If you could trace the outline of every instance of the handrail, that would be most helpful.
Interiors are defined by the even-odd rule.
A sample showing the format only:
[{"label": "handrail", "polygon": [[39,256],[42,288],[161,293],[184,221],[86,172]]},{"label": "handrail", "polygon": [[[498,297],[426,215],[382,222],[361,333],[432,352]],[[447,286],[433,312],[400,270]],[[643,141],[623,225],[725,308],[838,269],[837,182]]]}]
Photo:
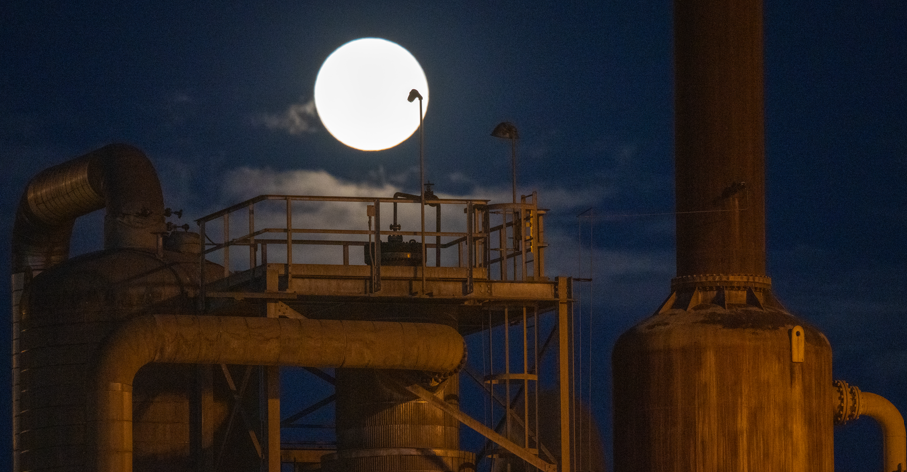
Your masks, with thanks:
[{"label": "handrail", "polygon": [[[545,247],[541,230],[544,210],[537,208],[537,195],[523,196],[521,203],[489,204],[487,199],[426,199],[425,204],[436,206],[434,231],[402,230],[396,225],[389,229],[381,229],[380,206],[413,204],[422,206],[418,198],[395,198],[283,195],[260,195],[197,219],[203,243],[200,258],[200,265],[213,253],[221,253],[225,277],[232,271],[231,246],[247,248],[249,269],[261,264],[277,262],[284,257],[291,277],[292,267],[315,254],[304,250],[306,246],[342,246],[342,258],[336,259],[340,265],[350,265],[350,246],[370,248],[370,242],[381,241],[382,245],[402,242],[402,237],[424,240],[422,246],[433,249],[423,261],[424,265],[463,267],[468,269],[466,294],[470,293],[473,268],[485,268],[487,278],[505,280],[536,280],[545,277],[541,250]],[[326,204],[361,204],[363,226],[301,227],[300,207],[293,209],[293,202],[318,202]],[[286,212],[284,225],[257,228],[255,224],[262,221],[262,208],[256,216],[256,205],[269,201],[277,202],[277,207],[266,207],[265,219],[281,221],[280,212]],[[374,255],[365,258],[374,267],[372,286],[374,292],[380,291],[381,248],[376,246]],[[267,261],[268,246],[286,245],[286,252],[278,250],[278,260]],[[412,228],[422,226],[412,220],[411,212],[405,212],[404,225]],[[204,307],[205,275],[202,271],[202,290],[199,303]],[[221,242],[210,239],[212,229],[214,233],[222,233]],[[454,209],[443,213],[446,228],[442,227],[442,208]],[[401,238],[384,242],[385,236]],[[464,217],[456,216],[462,207]],[[354,264],[362,264],[361,259],[354,259]],[[310,235],[305,238],[293,238],[301,235]],[[240,256],[245,263],[245,256],[239,251]],[[308,212],[312,205],[304,205]],[[451,229],[451,225],[465,230]],[[266,216],[276,210],[276,215]]]},{"label": "handrail", "polygon": [[[418,203],[418,200],[408,199],[404,199],[365,197],[331,196],[276,195],[274,194],[266,194],[257,196],[226,208],[194,220],[198,223],[205,221],[210,221],[232,212],[246,208],[250,205],[264,201],[273,200],[308,201],[358,202],[359,203],[373,203],[376,201],[383,203]],[[426,204],[465,204],[469,203],[485,205],[491,200],[483,199],[436,199],[434,200],[426,200]]]}]

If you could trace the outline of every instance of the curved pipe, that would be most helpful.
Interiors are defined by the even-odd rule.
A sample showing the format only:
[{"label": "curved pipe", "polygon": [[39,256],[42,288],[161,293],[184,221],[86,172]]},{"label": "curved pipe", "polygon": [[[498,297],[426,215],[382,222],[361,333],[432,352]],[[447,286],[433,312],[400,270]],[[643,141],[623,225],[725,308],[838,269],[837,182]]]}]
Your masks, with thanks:
[{"label": "curved pipe", "polygon": [[65,260],[69,257],[70,240],[75,219],[96,210],[106,207],[104,235],[106,248],[123,247],[156,250],[157,234],[164,230],[163,199],[159,179],[150,161],[138,148],[124,144],[111,144],[102,148],[40,172],[29,183],[20,200],[15,220],[12,241],[12,273],[28,272],[37,273]]},{"label": "curved pipe", "polygon": [[199,364],[281,365],[386,369],[404,369],[443,372],[457,368],[464,354],[464,340],[454,329],[443,325],[415,323],[199,316],[183,315],[148,315],[134,318],[113,332],[100,347],[92,364],[87,407],[87,425],[89,462],[87,470],[109,472],[130,472],[132,467],[132,383],[135,375],[142,366],[152,362]]},{"label": "curved pipe", "polygon": [[895,406],[889,401],[881,396],[867,392],[862,392],[860,402],[860,414],[874,419],[881,426],[884,444],[884,463],[886,472],[903,471],[907,468],[907,434],[903,417]]},{"label": "curved pipe", "polygon": [[907,431],[903,417],[899,411],[890,401],[879,395],[868,392],[863,392],[857,387],[840,380],[834,382],[833,394],[835,409],[835,424],[844,424],[850,420],[865,416],[872,418],[879,424],[882,430],[883,438],[884,472],[907,471]]}]

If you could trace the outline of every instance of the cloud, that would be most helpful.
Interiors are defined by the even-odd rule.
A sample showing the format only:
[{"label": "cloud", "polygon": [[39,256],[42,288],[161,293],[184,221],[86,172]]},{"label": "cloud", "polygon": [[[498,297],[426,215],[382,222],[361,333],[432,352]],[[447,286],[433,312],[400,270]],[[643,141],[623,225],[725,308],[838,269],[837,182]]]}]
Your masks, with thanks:
[{"label": "cloud", "polygon": [[392,196],[396,189],[388,184],[374,184],[348,181],[334,176],[323,170],[297,170],[279,171],[268,168],[262,168],[240,167],[227,172],[223,179],[224,185],[223,192],[226,197],[236,197],[247,199],[262,194],[363,197],[380,196]]},{"label": "cloud", "polygon": [[277,114],[261,114],[253,118],[253,124],[258,125],[262,125],[272,130],[282,130],[292,135],[300,135],[306,133],[313,133],[318,131],[317,122],[317,113],[314,100],[310,100],[307,102],[302,102],[291,104],[283,113]]}]

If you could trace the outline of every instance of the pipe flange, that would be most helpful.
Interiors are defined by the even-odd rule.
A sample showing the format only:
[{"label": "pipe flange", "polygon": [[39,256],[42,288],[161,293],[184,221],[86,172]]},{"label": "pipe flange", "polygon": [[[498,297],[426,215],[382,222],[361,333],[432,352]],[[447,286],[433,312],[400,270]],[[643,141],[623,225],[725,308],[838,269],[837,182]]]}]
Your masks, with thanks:
[{"label": "pipe flange", "polygon": [[464,338],[463,345],[463,354],[459,363],[455,368],[449,371],[440,373],[432,373],[426,372],[428,379],[424,382],[433,388],[440,385],[449,378],[457,374],[465,367],[468,357],[467,345]]},{"label": "pipe flange", "polygon": [[861,409],[860,406],[860,389],[854,385],[850,385],[846,382],[841,380],[837,380],[832,383],[835,389],[835,395],[836,403],[834,411],[834,423],[838,425],[842,425],[852,420],[859,418]]},{"label": "pipe flange", "polygon": [[751,288],[757,291],[763,291],[771,289],[771,280],[768,276],[747,274],[704,274],[700,275],[692,275],[676,277],[671,280],[671,291],[678,291],[686,289],[691,290],[697,288]]}]

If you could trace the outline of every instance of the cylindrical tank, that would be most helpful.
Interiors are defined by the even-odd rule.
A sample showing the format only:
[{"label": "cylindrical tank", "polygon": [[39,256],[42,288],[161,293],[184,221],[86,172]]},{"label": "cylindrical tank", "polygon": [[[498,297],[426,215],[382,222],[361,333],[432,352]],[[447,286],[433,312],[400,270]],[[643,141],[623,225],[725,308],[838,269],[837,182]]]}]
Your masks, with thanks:
[{"label": "cylindrical tank", "polygon": [[[759,470],[776,471],[803,470],[829,472],[833,470],[832,406],[827,392],[832,381],[831,347],[823,334],[787,312],[766,287],[741,286],[733,280],[713,280],[711,285],[685,289],[679,286],[662,308],[621,336],[613,351],[615,471],[684,471]],[[802,363],[795,360],[798,332],[804,336]]]},{"label": "cylindrical tank", "polygon": [[[396,373],[376,370],[354,369],[337,369],[337,453],[323,459],[323,471],[332,472],[463,471],[473,470],[474,454],[459,450],[459,425],[457,420],[434,406],[389,384],[388,376]],[[457,375],[453,375],[437,387],[435,395],[453,405],[459,404],[459,383]]]},{"label": "cylindrical tank", "polygon": [[[193,295],[198,286],[198,255],[164,251],[161,258],[156,253],[129,249],[113,249],[77,257],[61,263],[35,277],[21,301],[20,370],[20,402],[18,415],[18,463],[21,471],[46,470],[82,471],[85,451],[85,424],[86,386],[88,367],[97,346],[119,323],[134,316],[159,313],[188,314],[195,312]],[[190,442],[190,398],[197,383],[195,366],[149,365],[139,371],[134,382],[134,458],[136,471],[160,471],[187,470],[191,467]],[[225,402],[209,402],[205,425],[215,426],[227,414]],[[212,265],[207,268],[212,280],[222,273],[222,268]]]},{"label": "cylindrical tank", "polygon": [[[337,453],[322,457],[322,469],[326,472],[398,472],[407,471],[468,472],[474,469],[474,454],[459,450],[459,422],[455,418],[416,396],[402,390],[394,383],[418,383],[433,391],[437,397],[454,406],[459,406],[459,374],[455,371],[429,379],[422,374],[369,369],[336,369],[336,419]],[[455,328],[458,324],[456,307],[434,306],[430,309],[409,304],[370,305],[361,313],[353,314],[349,307],[343,307],[348,316],[366,316],[370,319],[378,320],[444,324]]]},{"label": "cylindrical tank", "polygon": [[787,312],[771,291],[771,280],[765,276],[765,234],[762,0],[675,0],[675,97],[677,272],[668,299],[655,313],[619,337],[613,352],[615,438],[615,471],[779,471],[802,470],[829,472],[833,470],[832,407],[827,393],[831,382],[831,348],[822,333]]}]

